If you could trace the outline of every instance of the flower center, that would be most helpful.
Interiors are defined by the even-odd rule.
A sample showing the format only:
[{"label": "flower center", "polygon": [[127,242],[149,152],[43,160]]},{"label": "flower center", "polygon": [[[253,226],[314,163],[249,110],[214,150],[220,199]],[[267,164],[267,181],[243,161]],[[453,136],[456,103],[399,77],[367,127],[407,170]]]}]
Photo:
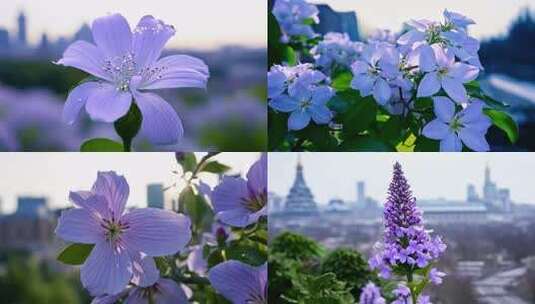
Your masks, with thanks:
[{"label": "flower center", "polygon": [[105,233],[107,240],[111,241],[115,241],[119,239],[122,233],[129,228],[129,225],[120,221],[116,221],[112,219],[111,221],[107,219],[103,219],[103,223],[100,225],[105,229]]},{"label": "flower center", "polygon": [[135,75],[136,71],[136,63],[134,60],[134,54],[130,52],[122,56],[118,56],[111,59],[105,61],[104,69],[111,77],[116,86],[117,90],[124,92],[128,91],[131,78]]},{"label": "flower center", "polygon": [[263,296],[255,294],[250,294],[249,297],[249,299],[245,300],[245,303],[248,304],[267,304],[267,302],[264,298]]},{"label": "flower center", "polygon": [[448,73],[448,68],[444,67],[440,67],[442,68],[439,68],[437,72],[438,72],[439,77],[442,77],[447,75]]},{"label": "flower center", "polygon": [[300,108],[303,110],[307,108],[312,104],[311,100],[304,100],[300,102]]},{"label": "flower center", "polygon": [[252,195],[249,197],[241,199],[244,201],[242,203],[244,207],[248,210],[252,212],[257,212],[266,206],[267,196],[266,192],[261,194],[257,195]]},{"label": "flower center", "polygon": [[451,121],[450,125],[450,129],[453,131],[457,132],[461,130],[464,126],[463,125],[460,121],[458,117],[456,117]]}]

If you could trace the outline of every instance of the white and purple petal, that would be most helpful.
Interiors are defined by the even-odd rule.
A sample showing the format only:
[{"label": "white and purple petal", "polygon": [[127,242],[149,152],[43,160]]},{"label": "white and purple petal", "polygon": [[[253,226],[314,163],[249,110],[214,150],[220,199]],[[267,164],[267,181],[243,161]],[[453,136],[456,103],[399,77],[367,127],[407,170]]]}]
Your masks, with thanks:
[{"label": "white and purple petal", "polygon": [[85,105],[86,110],[90,117],[94,120],[106,122],[113,122],[126,114],[130,108],[132,100],[132,95],[128,92],[118,90],[114,85],[107,83],[99,83],[98,87],[93,88],[91,96],[89,95]]},{"label": "white and purple petal", "polygon": [[93,39],[106,58],[110,60],[121,58],[131,52],[132,42],[132,34],[127,20],[121,14],[113,14],[98,18],[93,21],[92,28]]}]

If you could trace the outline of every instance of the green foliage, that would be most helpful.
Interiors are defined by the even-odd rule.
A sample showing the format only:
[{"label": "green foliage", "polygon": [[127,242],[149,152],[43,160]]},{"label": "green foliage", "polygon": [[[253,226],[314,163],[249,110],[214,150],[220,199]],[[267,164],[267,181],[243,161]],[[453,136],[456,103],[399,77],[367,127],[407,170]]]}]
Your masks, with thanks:
[{"label": "green foliage", "polygon": [[273,239],[270,245],[269,262],[269,303],[287,304],[292,303],[332,303],[351,304],[359,300],[360,290],[369,280],[381,285],[385,284],[377,278],[376,274],[370,270],[367,263],[359,252],[349,249],[339,249],[324,255],[324,249],[314,241],[295,233],[284,232]]},{"label": "green foliage", "polygon": [[39,304],[62,303],[76,304],[87,302],[89,301],[78,292],[77,276],[70,277],[61,273],[55,273],[52,275],[46,264],[39,264],[35,261],[28,258],[22,259],[18,256],[11,256],[8,260],[5,271],[0,274],[0,293],[1,297],[0,302],[5,303],[26,303]]},{"label": "green foliage", "polygon": [[197,233],[201,231],[206,230],[211,226],[213,217],[213,212],[210,206],[203,196],[198,193],[199,192],[195,193],[193,185],[188,186],[180,193],[179,198],[180,209],[189,216],[192,222],[192,227],[193,231]]},{"label": "green foliage", "polygon": [[230,168],[229,166],[222,164],[217,161],[212,161],[205,163],[200,170],[200,172],[208,172],[218,174],[222,174],[228,171]]},{"label": "green foliage", "polygon": [[192,172],[195,168],[197,165],[197,160],[195,154],[192,152],[182,152],[177,154],[177,158],[176,159],[179,165],[181,165],[184,172]]},{"label": "green foliage", "polygon": [[378,278],[376,274],[369,269],[367,261],[364,258],[358,251],[347,248],[341,248],[333,251],[327,255],[323,261],[321,268],[321,273],[333,273],[336,277],[336,279],[346,283],[348,288],[350,288],[351,293],[355,299],[359,299],[361,289],[370,281],[378,282]]},{"label": "green foliage", "polygon": [[122,144],[106,138],[93,138],[95,139],[90,139],[81,144],[80,151],[83,152],[122,152],[124,149]]},{"label": "green foliage", "polygon": [[130,151],[131,147],[132,141],[139,131],[141,127],[142,121],[142,114],[136,103],[132,102],[131,106],[127,114],[120,118],[114,122],[114,126],[117,133],[123,141],[124,151]]},{"label": "green foliage", "polygon": [[287,258],[297,260],[303,260],[322,256],[325,250],[318,244],[314,241],[298,234],[290,232],[284,232],[278,236],[271,242],[270,247],[270,253],[283,255]]},{"label": "green foliage", "polygon": [[518,126],[514,119],[505,112],[497,110],[485,109],[484,111],[486,115],[490,117],[494,125],[504,131],[507,135],[511,143],[515,143],[518,139],[519,135],[519,131]]},{"label": "green foliage", "polygon": [[62,250],[56,259],[65,264],[72,265],[79,265],[83,264],[91,252],[95,244],[87,244],[75,243],[69,245]]}]

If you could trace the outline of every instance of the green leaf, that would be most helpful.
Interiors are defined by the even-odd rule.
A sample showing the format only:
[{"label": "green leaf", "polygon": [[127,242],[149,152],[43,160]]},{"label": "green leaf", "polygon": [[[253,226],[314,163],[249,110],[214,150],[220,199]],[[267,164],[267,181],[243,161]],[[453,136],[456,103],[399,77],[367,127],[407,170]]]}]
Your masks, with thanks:
[{"label": "green leaf", "polygon": [[85,141],[81,146],[80,149],[81,152],[123,152],[124,150],[122,144],[106,138],[96,138]]},{"label": "green leaf", "polygon": [[95,244],[87,244],[75,243],[70,245],[69,245],[62,250],[58,256],[57,260],[65,264],[72,265],[79,265],[83,264],[91,252]]},{"label": "green leaf", "polygon": [[192,186],[188,186],[180,193],[179,198],[179,202],[182,211],[189,215],[193,225],[194,231],[201,231],[205,228],[211,225],[211,219],[213,216],[213,212],[205,199],[200,195],[195,194]]},{"label": "green leaf", "polygon": [[343,132],[347,134],[355,134],[363,131],[367,129],[376,119],[377,107],[377,103],[371,98],[364,98],[355,103],[355,105],[352,105],[343,116]]},{"label": "green leaf", "polygon": [[298,61],[297,59],[297,55],[293,48],[289,46],[285,46],[283,49],[283,57],[284,55],[283,61],[287,63],[290,66],[294,66],[296,65]]},{"label": "green leaf", "polygon": [[205,163],[205,164],[200,171],[203,172],[208,172],[217,174],[221,174],[227,172],[230,168],[229,166],[222,164],[217,161],[212,161]]},{"label": "green leaf", "polygon": [[269,132],[268,141],[268,146],[270,151],[278,150],[279,146],[283,143],[286,133],[287,129],[287,122],[288,116],[282,113],[276,113],[269,109],[268,116],[268,134]]},{"label": "green leaf", "polygon": [[333,77],[331,85],[336,91],[342,91],[346,90],[350,88],[350,84],[353,77],[352,73],[348,71],[346,71],[339,73]]},{"label": "green leaf", "polygon": [[505,112],[497,110],[489,109],[484,109],[484,113],[492,120],[493,124],[502,130],[506,133],[511,143],[515,143],[518,139],[519,135],[519,129],[517,124],[515,120]]},{"label": "green leaf", "polygon": [[177,156],[177,162],[181,165],[184,172],[190,172],[194,171],[197,165],[197,162],[195,154],[191,152],[185,152],[178,155]]},{"label": "green leaf", "polygon": [[360,136],[356,136],[352,138],[346,140],[342,143],[341,147],[342,151],[349,151],[370,152],[391,152],[395,151],[394,147],[383,141],[377,138],[372,137],[368,135],[364,135]]},{"label": "green leaf", "polygon": [[421,136],[416,139],[415,144],[414,151],[417,152],[436,152],[440,150],[440,145],[439,141],[430,139],[423,136]]},{"label": "green leaf", "polygon": [[236,260],[255,266],[259,266],[266,262],[267,258],[267,252],[264,247],[254,243],[249,243],[245,244],[237,242],[232,242],[229,246],[226,251],[226,255],[227,259]]},{"label": "green leaf", "polygon": [[122,139],[124,144],[125,151],[130,151],[132,141],[139,131],[141,127],[142,120],[142,116],[141,112],[134,101],[131,106],[127,114],[115,121],[114,126],[117,133]]},{"label": "green leaf", "polygon": [[166,274],[170,269],[170,265],[168,260],[165,257],[161,256],[159,257],[154,257],[154,259],[156,266],[162,275]]}]

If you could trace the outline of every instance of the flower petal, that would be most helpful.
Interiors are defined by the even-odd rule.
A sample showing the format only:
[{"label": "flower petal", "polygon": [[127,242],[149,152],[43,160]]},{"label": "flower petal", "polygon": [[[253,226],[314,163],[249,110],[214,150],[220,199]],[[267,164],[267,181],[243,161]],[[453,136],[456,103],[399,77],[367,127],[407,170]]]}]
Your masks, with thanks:
[{"label": "flower petal", "polygon": [[450,68],[448,72],[448,76],[461,81],[463,83],[465,83],[474,80],[478,77],[479,73],[479,69],[477,67],[459,62],[455,62]]},{"label": "flower petal", "polygon": [[374,86],[373,93],[373,95],[375,99],[379,104],[384,105],[391,99],[392,95],[392,90],[387,82],[382,78],[378,78]]},{"label": "flower petal", "polygon": [[370,76],[366,74],[358,74],[353,77],[353,78],[351,82],[351,87],[360,91],[361,96],[365,97],[371,95],[375,81],[375,78]]},{"label": "flower petal", "polygon": [[151,73],[150,74],[149,78],[144,80],[139,88],[146,89],[178,88],[185,87],[206,88],[207,83],[209,76],[209,71],[207,65],[200,59],[191,56],[183,55],[171,55],[163,58],[157,61],[150,69],[155,72]]},{"label": "flower petal", "polygon": [[292,98],[287,95],[283,94],[285,95],[280,95],[269,102],[269,105],[274,109],[278,111],[285,112],[290,112],[294,111],[298,108],[299,104],[297,100]]},{"label": "flower petal", "polygon": [[431,72],[436,70],[437,68],[437,63],[435,57],[434,51],[433,50],[430,46],[426,45],[423,45],[418,48],[419,56],[419,67],[421,71],[426,72]]},{"label": "flower petal", "polygon": [[92,187],[92,192],[105,198],[108,204],[109,208],[112,212],[112,216],[116,218],[120,217],[124,212],[129,194],[129,186],[124,176],[117,175],[114,171],[100,172],[97,173],[97,179]]},{"label": "flower petal", "polygon": [[114,14],[98,18],[93,21],[92,28],[93,39],[97,45],[108,59],[112,59],[123,56],[130,52],[131,52],[132,40],[132,34],[127,20],[121,14]]},{"label": "flower petal", "polygon": [[103,69],[105,62],[104,54],[94,45],[88,42],[79,40],[73,43],[64,51],[63,56],[56,64],[77,68],[99,78],[110,81],[112,80],[109,74]]},{"label": "flower petal", "polygon": [[139,68],[150,67],[159,57],[166,43],[175,33],[175,29],[171,26],[166,24],[162,21],[157,19],[147,14],[146,16],[142,17],[133,32],[132,39],[132,47],[136,64]]},{"label": "flower petal", "polygon": [[325,124],[329,123],[332,119],[332,113],[327,106],[323,105],[311,105],[309,109],[309,112],[312,118],[316,124]]},{"label": "flower petal", "polygon": [[212,193],[212,202],[216,213],[219,219],[224,223],[233,226],[240,227],[244,227],[250,224],[249,219],[250,211],[244,207],[243,200],[248,197],[249,193],[247,182],[241,177],[235,178],[237,177],[224,176],[222,182],[216,187]]},{"label": "flower petal", "polygon": [[94,296],[100,296],[106,294],[113,295],[118,293],[125,289],[132,276],[131,261],[127,250],[104,240],[95,245],[81,269],[81,281],[84,287],[89,290],[90,294]]},{"label": "flower petal", "polygon": [[209,272],[208,277],[212,286],[215,290],[233,303],[248,303],[253,301],[251,300],[265,300],[265,283],[267,280],[267,271],[264,271],[264,266],[254,267],[238,261],[231,260],[214,266]]},{"label": "flower petal", "polygon": [[130,93],[121,91],[111,84],[105,83],[99,83],[98,87],[93,88],[93,92],[88,98],[85,106],[88,113],[92,119],[105,122],[113,122],[126,114],[130,108],[132,97]]},{"label": "flower petal", "polygon": [[438,78],[438,74],[436,72],[426,73],[425,75],[421,81],[418,88],[417,97],[424,97],[431,96],[438,92],[440,89],[441,84]]},{"label": "flower petal", "polygon": [[142,287],[147,287],[152,285],[158,281],[160,274],[153,257],[150,257],[144,254],[139,252],[134,252],[136,253],[131,253],[132,265],[133,276],[131,280],[134,285]]},{"label": "flower petal", "polygon": [[300,130],[306,127],[309,123],[311,118],[310,114],[305,111],[300,110],[296,110],[291,113],[289,118],[288,121],[288,129],[291,130]]},{"label": "flower petal", "polygon": [[462,142],[454,132],[450,132],[446,137],[441,140],[440,145],[440,151],[443,152],[460,152],[462,149]]},{"label": "flower petal", "polygon": [[359,61],[355,61],[351,66],[352,72],[354,74],[364,74],[368,72],[369,66],[366,62],[358,60]]},{"label": "flower petal", "polygon": [[445,123],[449,123],[452,119],[455,114],[455,105],[449,98],[442,96],[437,96],[433,98],[434,112],[437,118],[441,120],[441,121]]},{"label": "flower petal", "polygon": [[449,126],[443,122],[438,119],[435,119],[430,122],[426,125],[424,127],[422,131],[422,133],[425,137],[437,140],[439,140],[443,139],[448,136],[450,132],[449,130]]},{"label": "flower petal", "polygon": [[65,123],[69,124],[73,124],[77,120],[80,111],[84,106],[86,102],[90,95],[98,89],[99,84],[96,82],[86,82],[80,85],[79,85],[72,90],[69,94],[63,109],[62,118]]},{"label": "flower petal", "polygon": [[178,285],[177,282],[170,279],[163,279],[163,278],[158,281],[159,292],[155,296],[155,302],[159,304],[188,304],[188,297],[185,292],[183,287]]},{"label": "flower petal", "polygon": [[490,150],[489,145],[485,137],[485,133],[479,131],[468,127],[465,127],[459,131],[459,137],[466,146],[472,150],[478,152],[485,152]]},{"label": "flower petal", "polygon": [[131,227],[123,233],[123,241],[131,248],[144,253],[150,256],[161,256],[174,254],[183,249],[189,242],[191,238],[191,224],[189,219],[185,216],[171,211],[153,208],[140,208],[127,213],[123,216],[123,220]]},{"label": "flower petal", "polygon": [[87,210],[80,208],[72,208],[74,209],[69,209],[62,212],[57,225],[55,232],[61,239],[70,242],[89,244],[94,244],[104,239],[104,231],[100,225],[99,220]]},{"label": "flower petal", "polygon": [[103,218],[107,218],[111,217],[108,201],[104,196],[95,194],[89,191],[80,191],[76,192],[69,192],[69,200],[74,204],[86,210],[97,217]]},{"label": "flower petal", "polygon": [[172,106],[159,96],[152,93],[144,93],[136,92],[135,97],[136,102],[142,114],[142,123],[141,130],[146,137],[153,143],[157,145],[173,144],[178,142],[184,133],[182,123],[178,115]]},{"label": "flower petal", "polygon": [[311,102],[315,105],[325,105],[334,95],[334,91],[331,87],[327,86],[319,86],[313,91],[312,96]]},{"label": "flower petal", "polygon": [[260,159],[255,162],[250,168],[247,174],[247,181],[248,189],[256,193],[261,194],[265,191],[267,191],[267,154],[262,152]]},{"label": "flower petal", "polygon": [[444,77],[442,80],[442,87],[446,92],[450,98],[458,103],[463,103],[467,102],[468,99],[466,90],[461,81],[453,78],[448,77]]}]

